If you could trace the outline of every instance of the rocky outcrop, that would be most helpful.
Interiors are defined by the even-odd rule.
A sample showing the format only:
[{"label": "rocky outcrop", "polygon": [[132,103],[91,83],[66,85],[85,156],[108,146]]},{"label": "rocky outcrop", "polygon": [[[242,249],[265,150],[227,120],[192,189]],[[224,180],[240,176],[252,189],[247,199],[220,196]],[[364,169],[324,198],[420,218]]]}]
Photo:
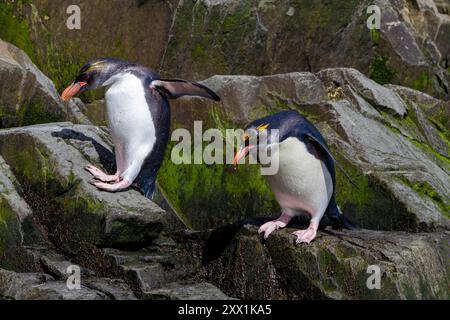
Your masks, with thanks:
[{"label": "rocky outcrop", "polygon": [[41,273],[28,273],[18,274],[14,272],[0,269],[0,298],[10,300],[109,300],[108,296],[101,292],[96,290],[92,290],[84,286],[78,290],[69,290],[67,287],[65,282],[57,281],[49,275]]},{"label": "rocky outcrop", "polygon": [[[447,41],[450,23],[450,16],[437,1],[408,1],[404,0],[392,1],[317,1],[313,4],[307,1],[288,1],[181,1],[178,5],[162,67],[164,73],[199,79],[216,74],[247,74],[260,75],[300,71],[317,72],[322,69],[332,67],[354,67],[382,84],[395,83],[415,88],[442,97],[448,97],[449,87],[448,60],[449,49]],[[380,29],[367,29],[366,23],[370,15],[366,10],[371,4],[380,7],[381,19]]]},{"label": "rocky outcrop", "polygon": [[[449,115],[450,105],[448,101],[439,100],[421,92],[401,86],[380,85],[354,69],[338,68],[322,70],[318,73],[292,73],[261,77],[251,76],[214,76],[202,82],[217,92],[223,100],[219,103],[193,98],[171,101],[174,128],[186,128],[192,131],[194,121],[202,121],[203,129],[218,128],[225,133],[225,129],[242,128],[251,121],[265,115],[289,108],[300,111],[318,126],[328,141],[335,155],[351,175],[358,187],[352,186],[350,182],[338,172],[337,196],[339,205],[349,217],[363,227],[387,230],[427,231],[449,227],[449,199],[447,191],[450,187],[449,172]],[[215,227],[253,216],[274,216],[278,214],[277,206],[258,171],[253,165],[235,171],[228,165],[216,165],[212,168],[206,165],[173,165],[169,151],[159,177],[159,183],[165,194],[187,225],[196,229]],[[94,117],[92,121],[106,121],[101,117]],[[218,199],[217,203],[211,203],[210,198]],[[248,181],[244,185],[238,181]]]},{"label": "rocky outcrop", "polygon": [[[448,232],[418,233],[372,231],[367,230],[338,232],[327,229],[320,231],[317,239],[308,246],[296,246],[290,229],[274,233],[266,242],[257,235],[257,227],[263,220],[248,220],[244,223],[204,232],[179,230],[174,218],[134,190],[113,194],[100,192],[86,182],[91,178],[81,169],[86,163],[93,163],[111,171],[113,160],[107,133],[104,129],[91,126],[60,123],[0,130],[0,153],[3,158],[2,196],[12,205],[13,223],[7,222],[7,237],[2,239],[2,267],[14,271],[0,270],[0,297],[10,299],[224,299],[230,298],[259,299],[449,299]],[[81,290],[70,290],[66,283],[69,276],[68,266],[81,265]],[[381,289],[370,289],[368,266],[379,266]],[[7,261],[17,257],[18,249],[27,254],[20,267]],[[41,233],[41,237],[30,237],[34,234],[26,224],[27,218],[32,218],[31,222]],[[418,94],[415,101],[439,102],[432,98]],[[399,88],[394,89],[410,97],[417,93]],[[24,247],[23,239],[31,238]],[[291,227],[304,228],[294,223]],[[6,211],[2,208],[2,220]],[[429,104],[431,109],[437,106]]]},{"label": "rocky outcrop", "polygon": [[[184,228],[176,216],[163,210],[135,190],[117,193],[100,192],[88,182],[92,177],[83,169],[89,162],[110,171],[114,171],[114,159],[108,134],[105,129],[87,125],[75,125],[63,121],[59,123],[0,130],[0,168],[0,199],[0,299],[87,299],[91,300],[120,299],[204,299],[219,299],[228,298],[214,285],[194,279],[198,264],[182,245],[161,234]],[[81,266],[81,289],[70,289],[65,282],[69,279],[71,266]]]},{"label": "rocky outcrop", "polygon": [[133,190],[123,193],[112,194],[99,191],[88,182],[92,177],[83,168],[90,163],[104,167],[111,171],[115,171],[115,161],[105,132],[101,128],[67,123],[52,124],[10,129],[0,131],[0,153],[15,174],[24,189],[24,196],[42,224],[46,225],[49,237],[55,242],[72,250],[78,250],[80,242],[101,246],[142,244],[154,238],[169,224],[170,218],[163,210]]},{"label": "rocky outcrop", "polygon": [[[242,128],[249,122],[262,116],[286,109],[298,110],[317,125],[326,138],[334,154],[358,186],[354,187],[338,170],[337,201],[346,215],[363,227],[385,230],[427,231],[449,227],[449,202],[448,191],[450,187],[449,170],[449,102],[435,99],[423,93],[403,87],[378,84],[354,69],[338,68],[324,70],[316,74],[308,73],[293,73],[261,77],[249,76],[215,76],[202,82],[221,95],[222,101],[217,103],[195,98],[173,101],[172,108],[175,126],[193,130],[193,120],[203,120],[203,129],[218,128],[223,131],[227,128]],[[213,172],[220,177],[212,176],[208,165],[176,166],[166,160],[160,178],[160,185],[166,191],[166,195],[184,215],[184,222],[197,228],[214,227],[252,216],[276,216],[278,213],[263,180],[253,165],[233,171],[230,166],[214,166]],[[183,182],[191,179],[208,182],[197,183],[194,191],[189,190]],[[212,209],[207,207],[211,198],[224,199]],[[248,208],[248,203],[258,203]],[[243,185],[236,181],[247,181]]]},{"label": "rocky outcrop", "polygon": [[27,251],[25,246],[39,243],[42,239],[42,235],[32,216],[32,210],[24,200],[19,193],[21,190],[20,186],[10,169],[0,155],[0,267],[8,268],[19,271],[34,270],[38,269],[34,263],[32,256]]},{"label": "rocky outcrop", "polygon": [[[63,26],[69,1],[5,1],[0,4],[0,36],[16,43],[57,83],[58,90],[72,81],[80,65],[93,56],[114,56],[135,60],[171,75],[193,79],[212,76],[203,83],[220,94],[222,101],[218,103],[192,97],[172,102],[173,128],[193,128],[193,120],[201,120],[204,128],[242,128],[250,120],[288,108],[300,111],[317,125],[356,186],[337,173],[337,200],[345,215],[364,229],[355,231],[320,230],[317,239],[307,246],[295,246],[290,229],[275,232],[266,242],[257,235],[257,226],[268,220],[253,217],[278,216],[279,208],[256,166],[242,166],[236,171],[228,165],[176,165],[170,161],[170,147],[159,175],[155,204],[133,189],[113,194],[99,191],[89,184],[91,177],[82,167],[92,163],[112,173],[115,165],[112,143],[105,125],[103,102],[96,99],[99,93],[81,96],[89,105],[79,100],[63,105],[55,88],[21,50],[0,41],[0,298],[5,299],[315,299],[449,299],[449,165],[450,102],[438,98],[448,96],[448,7],[446,1],[375,0],[382,10],[382,29],[369,31],[365,28],[367,1],[278,1],[219,1],[113,2],[106,15],[100,1],[78,1],[82,11],[90,10],[90,18],[78,33]],[[73,291],[67,284],[72,266],[80,267],[81,288]],[[380,270],[380,289],[370,289],[370,270]],[[303,221],[297,218],[288,227],[304,228]],[[112,32],[98,34],[98,24]],[[6,128],[37,123],[47,124],[14,128]],[[243,73],[257,76],[224,75]],[[430,95],[397,84],[425,91]]]},{"label": "rocky outcrop", "polygon": [[[69,83],[80,66],[93,57],[113,56],[139,62],[156,70],[169,77],[181,77],[198,80],[218,74],[245,74],[262,75],[300,71],[317,72],[325,68],[336,67],[353,67],[382,84],[391,83],[411,87],[440,98],[449,97],[449,45],[450,19],[447,0],[387,0],[317,1],[313,3],[305,0],[283,1],[221,1],[189,0],[112,2],[106,15],[102,1],[77,0],[82,13],[89,12],[90,19],[83,19],[81,30],[71,30],[66,27],[67,9],[73,3],[68,0],[33,0],[25,4],[7,0],[3,7],[5,11],[14,9],[15,18],[4,23],[11,32],[3,32],[7,40],[29,48],[35,55],[34,60],[42,70],[54,80],[59,91]],[[380,29],[367,29],[367,21],[372,13],[366,11],[371,4],[380,7],[381,19]],[[97,30],[109,30],[102,33]]]},{"label": "rocky outcrop", "polygon": [[[295,237],[291,235],[292,229],[278,231],[265,242],[257,235],[257,226],[247,225],[242,227],[238,226],[215,230],[205,242],[203,259],[206,278],[211,279],[228,294],[243,299],[449,299],[449,267],[448,232],[435,234],[410,234],[402,232],[385,232],[364,230],[339,232],[329,230],[320,233],[318,238],[309,246],[298,246],[294,244]],[[373,282],[368,278],[375,273],[372,268],[379,270],[380,280],[379,289],[369,286]]]},{"label": "rocky outcrop", "polygon": [[[256,188],[265,185],[256,168],[245,167],[237,172],[228,170],[226,166],[177,166],[176,171],[167,160],[160,174],[160,199],[168,198],[184,222],[198,229],[225,225],[244,218],[244,223],[202,232],[183,231],[174,211],[164,211],[134,190],[113,194],[100,192],[87,182],[92,178],[83,169],[89,162],[114,172],[114,158],[107,129],[90,125],[76,125],[66,122],[0,130],[0,154],[2,158],[2,198],[7,205],[1,212],[7,228],[0,229],[2,254],[0,266],[11,271],[1,271],[0,296],[10,299],[221,299],[235,298],[256,299],[448,299],[448,207],[448,103],[412,89],[391,85],[381,86],[354,69],[325,69],[318,73],[293,73],[262,77],[246,76],[215,76],[203,82],[221,94],[222,101],[217,103],[195,98],[173,101],[172,106],[175,127],[192,128],[192,121],[202,119],[205,127],[232,128],[241,127],[256,117],[288,108],[299,110],[315,123],[325,135],[334,153],[358,185],[355,189],[342,175],[338,175],[338,201],[345,214],[362,227],[396,232],[366,230],[341,232],[324,229],[310,246],[295,246],[289,230],[277,232],[266,241],[260,239],[255,226],[263,222],[250,217],[277,214],[276,206],[270,206],[270,191]],[[67,288],[68,266],[82,265],[82,290],[73,292]],[[369,265],[381,270],[381,290],[367,287]],[[202,181],[189,196],[189,185],[177,186],[178,181]],[[250,201],[249,194],[255,199],[267,199],[265,213],[261,211],[260,200]],[[239,203],[250,203],[249,211],[238,212]],[[216,185],[208,178],[217,174],[221,183]],[[226,203],[218,199],[221,190],[225,190]],[[96,121],[102,121],[102,114],[96,113]],[[233,191],[226,183],[238,184]],[[240,196],[237,190],[250,190]],[[244,185],[238,181],[255,181]]]},{"label": "rocky outcrop", "polygon": [[0,81],[0,128],[34,124],[48,122],[68,120],[81,123],[89,122],[85,116],[79,111],[79,105],[83,103],[80,101],[63,104],[51,80],[42,73],[22,50],[0,39],[0,78],[8,81]]}]

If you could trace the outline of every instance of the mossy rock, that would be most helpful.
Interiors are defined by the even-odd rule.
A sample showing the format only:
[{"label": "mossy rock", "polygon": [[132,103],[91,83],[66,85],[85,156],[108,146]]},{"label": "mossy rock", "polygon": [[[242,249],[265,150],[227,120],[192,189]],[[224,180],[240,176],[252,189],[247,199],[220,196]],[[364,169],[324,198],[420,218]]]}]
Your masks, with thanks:
[{"label": "mossy rock", "polygon": [[16,179],[10,169],[0,155],[0,268],[15,270],[26,272],[36,271],[38,268],[37,263],[26,248],[26,246],[39,245],[43,243],[44,239],[28,205],[21,196],[22,190]]},{"label": "mossy rock", "polygon": [[[393,87],[379,85],[353,69],[338,68],[324,70],[316,75],[309,73],[296,73],[262,77],[242,76],[215,76],[203,82],[222,97],[220,104],[197,98],[177,100],[171,107],[176,124],[172,128],[183,127],[192,132],[194,120],[203,120],[203,129],[214,127],[224,132],[226,128],[242,128],[252,120],[287,109],[297,110],[315,124],[325,137],[335,157],[348,174],[355,185],[337,168],[336,198],[342,212],[351,220],[361,227],[384,230],[429,231],[449,226],[445,211],[448,203],[443,186],[447,184],[445,158],[436,151],[438,146],[447,140],[435,140],[435,144],[430,144],[431,128],[436,131],[435,138],[442,139],[433,126],[432,112],[423,114],[422,108],[413,110],[409,100]],[[280,210],[257,166],[239,166],[236,171],[229,165],[175,165],[169,158],[175,142],[167,150],[165,161],[159,175],[159,182],[166,196],[173,204],[185,223],[191,228],[200,229],[223,225],[251,217],[278,216]],[[422,197],[423,190],[414,190],[399,181],[397,176],[412,177],[418,181],[427,182],[431,189],[425,193],[433,196]],[[443,101],[435,100],[428,110],[433,110]],[[332,93],[339,91],[339,95]]]},{"label": "mossy rock", "polygon": [[109,146],[102,138],[103,132],[95,127],[89,126],[75,126],[69,123],[61,123],[5,130],[1,131],[0,153],[8,164],[20,183],[24,191],[24,196],[33,211],[36,218],[45,230],[45,235],[62,250],[70,254],[88,255],[90,249],[96,251],[95,246],[127,246],[149,243],[161,233],[168,224],[169,217],[163,210],[134,190],[113,194],[99,191],[88,182],[92,178],[83,168],[91,162],[99,166],[103,164],[110,169],[109,165],[115,161]]},{"label": "mossy rock", "polygon": [[[444,262],[448,259],[449,251],[445,247],[449,237],[443,233],[429,234],[411,234],[400,232],[380,232],[367,230],[338,232],[329,230],[325,232],[319,231],[317,238],[311,243],[305,246],[295,245],[294,229],[277,230],[265,241],[257,233],[257,226],[236,224],[233,228],[228,227],[214,231],[205,243],[204,269],[212,271],[206,275],[206,279],[217,285],[227,294],[242,299],[293,299],[297,300],[326,299],[340,300],[344,299],[367,300],[408,299],[448,299],[450,292],[448,284],[449,269]],[[241,272],[249,268],[257,273],[270,272],[270,276],[264,278],[266,284],[270,283],[271,289],[260,291],[261,285],[257,278],[249,277]],[[367,284],[374,273],[369,266],[379,267],[380,289],[370,288]],[[213,239],[218,238],[221,232],[223,244],[219,245]],[[246,290],[241,290],[241,283],[245,283]]]}]

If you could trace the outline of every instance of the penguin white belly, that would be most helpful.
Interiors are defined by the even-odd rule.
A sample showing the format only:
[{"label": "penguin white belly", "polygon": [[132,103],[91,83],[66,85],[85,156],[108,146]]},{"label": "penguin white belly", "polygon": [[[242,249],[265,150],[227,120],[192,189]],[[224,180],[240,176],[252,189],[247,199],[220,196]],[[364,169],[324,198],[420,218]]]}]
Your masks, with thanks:
[{"label": "penguin white belly", "polygon": [[153,148],[156,139],[155,128],[150,110],[145,97],[145,91],[140,79],[131,74],[122,74],[108,89],[105,96],[109,126],[116,152],[116,160],[119,171],[123,177],[134,180],[139,172],[143,162]]},{"label": "penguin white belly", "polygon": [[297,215],[305,211],[313,217],[317,217],[320,220],[327,207],[333,192],[333,185],[331,176],[324,163],[308,152],[305,144],[296,138],[288,138],[279,144],[278,154],[279,158],[279,171],[274,175],[266,175],[268,182],[278,202],[282,208],[289,209]]}]

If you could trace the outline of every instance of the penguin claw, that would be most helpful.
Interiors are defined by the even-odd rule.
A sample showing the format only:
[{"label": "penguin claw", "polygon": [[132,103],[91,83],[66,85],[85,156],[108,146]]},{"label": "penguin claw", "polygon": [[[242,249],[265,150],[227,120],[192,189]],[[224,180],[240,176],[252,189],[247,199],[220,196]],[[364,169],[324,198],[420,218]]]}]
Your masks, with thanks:
[{"label": "penguin claw", "polygon": [[118,174],[112,175],[108,175],[98,168],[92,165],[87,165],[89,166],[85,166],[84,169],[94,176],[95,179],[104,182],[118,182],[119,180],[119,176]]},{"label": "penguin claw", "polygon": [[281,228],[284,228],[286,225],[286,223],[276,220],[275,221],[271,221],[264,224],[259,228],[258,232],[259,234],[264,233],[263,237],[265,238],[263,239],[267,239],[272,232]]},{"label": "penguin claw", "polygon": [[124,179],[119,182],[112,184],[107,183],[98,181],[93,181],[92,184],[93,185],[97,188],[101,190],[112,192],[115,192],[127,189],[131,184],[130,182]]},{"label": "penguin claw", "polygon": [[291,233],[297,237],[296,242],[296,244],[306,243],[308,244],[314,239],[315,239],[317,232],[315,228],[313,227],[309,227],[309,228],[305,230],[301,230]]}]

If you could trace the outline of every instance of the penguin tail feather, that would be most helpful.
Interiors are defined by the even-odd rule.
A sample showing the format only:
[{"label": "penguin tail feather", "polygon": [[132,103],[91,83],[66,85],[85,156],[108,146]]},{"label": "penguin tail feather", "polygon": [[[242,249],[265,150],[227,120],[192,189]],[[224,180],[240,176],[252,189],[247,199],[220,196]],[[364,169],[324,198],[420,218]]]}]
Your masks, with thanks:
[{"label": "penguin tail feather", "polygon": [[156,179],[152,178],[142,178],[137,181],[137,185],[142,192],[145,197],[151,200],[153,200],[153,197],[156,185]]},{"label": "penguin tail feather", "polygon": [[340,224],[342,229],[352,230],[356,230],[361,229],[358,227],[342,214],[341,213],[340,220]]},{"label": "penguin tail feather", "polygon": [[334,197],[333,197],[330,202],[329,206],[326,211],[325,213],[330,222],[331,226],[335,229],[340,229],[355,230],[360,229],[346,217],[344,215],[339,208],[336,203]]}]

